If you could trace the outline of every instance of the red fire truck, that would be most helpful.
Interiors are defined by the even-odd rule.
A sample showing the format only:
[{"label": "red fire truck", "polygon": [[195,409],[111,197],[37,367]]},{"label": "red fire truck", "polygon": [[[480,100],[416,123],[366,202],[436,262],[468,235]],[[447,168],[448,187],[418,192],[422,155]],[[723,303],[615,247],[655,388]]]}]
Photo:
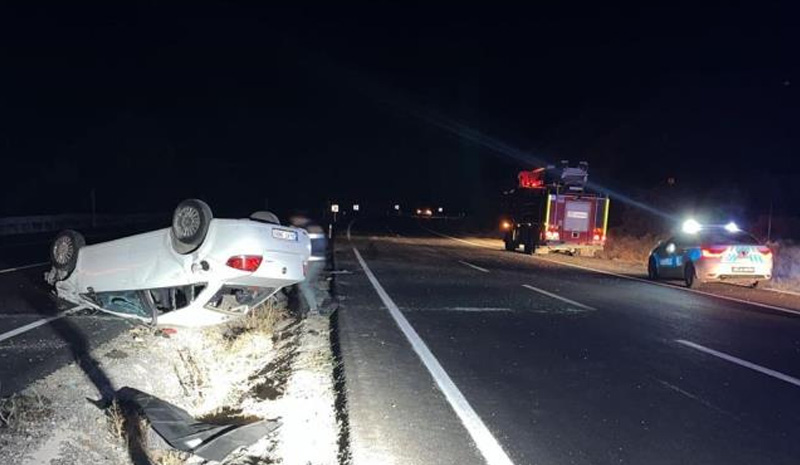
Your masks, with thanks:
[{"label": "red fire truck", "polygon": [[519,172],[517,188],[504,192],[504,214],[501,222],[506,250],[513,251],[522,246],[526,254],[558,251],[572,254],[592,256],[602,249],[606,240],[609,206],[609,198],[585,191],[588,177],[588,163],[582,162],[576,167],[570,167],[565,160],[560,168],[551,167]]}]

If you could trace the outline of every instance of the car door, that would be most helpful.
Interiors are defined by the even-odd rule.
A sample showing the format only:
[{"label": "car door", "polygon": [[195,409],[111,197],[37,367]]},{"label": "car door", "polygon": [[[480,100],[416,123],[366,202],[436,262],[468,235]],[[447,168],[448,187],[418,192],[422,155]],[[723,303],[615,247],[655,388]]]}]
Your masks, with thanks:
[{"label": "car door", "polygon": [[662,243],[657,250],[657,263],[660,277],[673,278],[682,276],[682,267],[683,263],[682,256],[682,250],[677,237],[671,237]]}]

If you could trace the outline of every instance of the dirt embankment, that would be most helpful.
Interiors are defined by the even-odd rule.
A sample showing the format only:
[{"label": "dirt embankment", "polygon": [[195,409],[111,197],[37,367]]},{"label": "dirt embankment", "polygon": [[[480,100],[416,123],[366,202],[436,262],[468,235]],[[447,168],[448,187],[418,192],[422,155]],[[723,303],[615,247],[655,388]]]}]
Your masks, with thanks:
[{"label": "dirt embankment", "polygon": [[149,427],[147,418],[117,400],[114,394],[124,386],[136,388],[183,409],[199,421],[216,424],[245,424],[262,420],[276,420],[277,429],[252,444],[244,444],[220,462],[226,464],[337,464],[339,429],[334,408],[333,359],[330,348],[329,319],[324,316],[294,317],[287,311],[285,300],[272,299],[249,315],[230,324],[206,329],[155,330],[145,326],[138,327],[95,349],[78,360],[30,386],[21,393],[0,400],[0,462],[6,464],[155,464],[212,463],[190,453],[170,449]]}]

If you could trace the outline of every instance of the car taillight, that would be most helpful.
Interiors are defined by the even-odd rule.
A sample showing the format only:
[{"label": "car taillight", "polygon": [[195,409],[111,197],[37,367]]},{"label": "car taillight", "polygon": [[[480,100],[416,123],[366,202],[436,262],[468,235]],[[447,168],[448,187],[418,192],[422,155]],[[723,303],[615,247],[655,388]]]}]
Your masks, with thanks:
[{"label": "car taillight", "polygon": [[262,261],[262,256],[250,255],[237,255],[229,258],[226,263],[227,266],[240,270],[249,272],[253,272],[257,270],[260,265]]},{"label": "car taillight", "polygon": [[725,245],[720,247],[705,247],[701,248],[703,257],[713,258],[722,256],[723,253],[728,249]]},{"label": "car taillight", "polygon": [[765,256],[771,256],[772,254],[772,252],[770,248],[766,246],[758,246],[757,248],[758,252]]}]

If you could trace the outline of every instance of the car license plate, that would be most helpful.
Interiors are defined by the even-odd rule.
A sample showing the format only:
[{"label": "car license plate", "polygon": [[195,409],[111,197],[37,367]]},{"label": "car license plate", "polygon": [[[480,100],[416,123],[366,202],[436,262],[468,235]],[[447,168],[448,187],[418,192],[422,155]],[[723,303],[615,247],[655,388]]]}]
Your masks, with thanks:
[{"label": "car license plate", "polygon": [[732,272],[737,273],[752,273],[755,271],[754,267],[732,267]]},{"label": "car license plate", "polygon": [[273,238],[289,241],[297,241],[297,233],[294,231],[281,229],[273,228],[272,233]]}]

